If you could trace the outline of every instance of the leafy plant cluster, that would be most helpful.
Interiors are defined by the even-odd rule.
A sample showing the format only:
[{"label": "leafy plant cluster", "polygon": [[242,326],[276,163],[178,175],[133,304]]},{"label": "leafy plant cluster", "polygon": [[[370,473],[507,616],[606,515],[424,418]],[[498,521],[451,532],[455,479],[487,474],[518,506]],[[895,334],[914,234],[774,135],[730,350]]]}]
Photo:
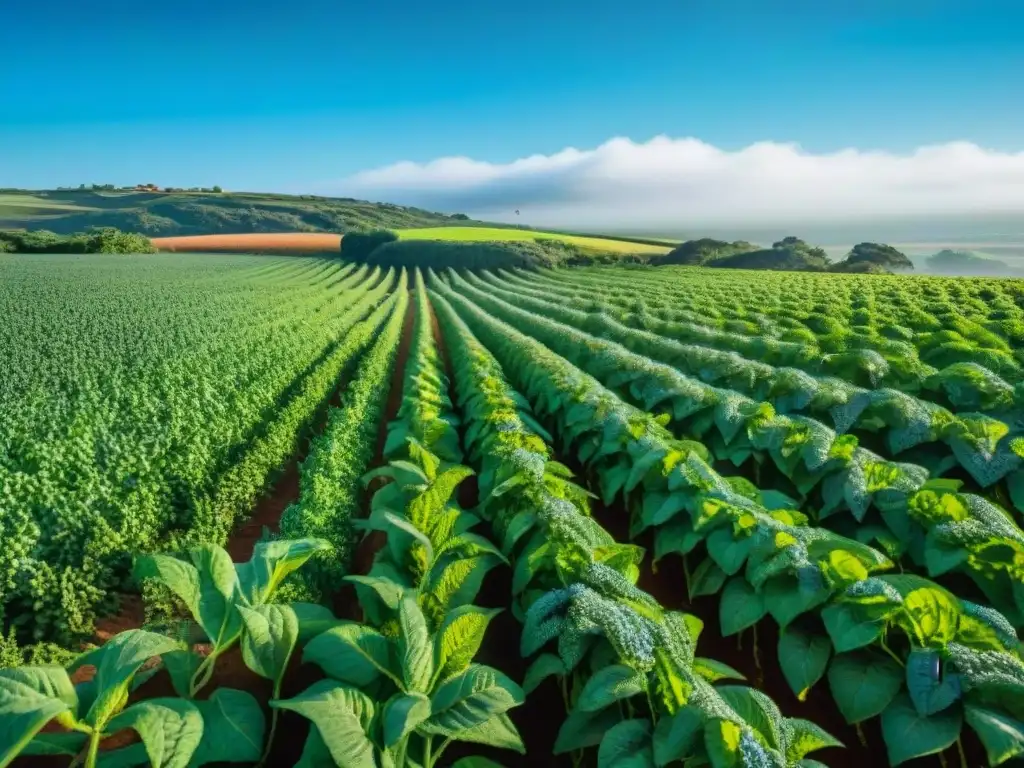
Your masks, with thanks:
[{"label": "leafy plant cluster", "polygon": [[[960,482],[933,480],[927,468],[887,460],[858,445],[854,435],[840,435],[811,418],[781,415],[768,403],[756,403],[729,390],[718,390],[683,377],[674,369],[632,353],[615,343],[577,332],[561,324],[516,308],[472,287],[460,278],[452,279],[479,304],[508,319],[647,411],[659,407],[689,434],[706,440],[710,456],[739,466],[754,457],[756,467],[769,457],[785,482],[781,490],[796,493],[801,503],[788,499],[790,507],[818,500],[818,521],[843,511],[850,513],[834,527],[865,543],[878,542],[893,557],[906,556],[935,577],[959,569],[972,577],[991,603],[1008,615],[1015,626],[1024,626],[1024,534],[1006,512],[980,497],[959,493]],[[975,455],[963,450],[963,429],[952,442],[953,454],[987,486],[1020,465],[1020,458],[1009,449],[1012,439],[1000,422],[982,420],[982,427],[994,429],[989,435],[979,429],[966,435],[977,440],[977,432],[986,438],[975,450],[989,456],[989,465],[981,464]],[[1002,440],[1002,452],[994,457],[995,441]],[[906,441],[907,428],[893,434]],[[655,338],[651,347],[672,342]]]},{"label": "leafy plant cluster", "polygon": [[382,267],[397,267],[441,269],[452,268],[476,270],[506,268],[533,269],[563,265],[595,264],[604,261],[622,262],[622,255],[588,251],[570,243],[553,239],[537,238],[531,242],[523,240],[472,242],[435,240],[398,239],[395,233],[384,230],[364,233],[346,233],[342,239],[341,258]]},{"label": "leafy plant cluster", "polygon": [[[573,285],[527,273],[500,272],[496,275],[483,274],[489,281],[534,299],[557,303],[590,314],[598,313],[611,322],[671,339],[685,346],[690,354],[702,360],[705,377],[733,376],[740,382],[751,380],[761,387],[773,377],[794,380],[787,386],[820,409],[842,405],[862,389],[893,388],[940,404],[948,401],[956,409],[1002,412],[1021,410],[1021,390],[978,363],[969,361],[953,362],[940,369],[922,362],[914,345],[905,340],[883,338],[869,342],[812,335],[810,341],[784,341],[760,324],[738,320],[716,323],[705,314],[661,305],[653,307],[638,299],[630,283],[625,288],[617,282]],[[995,343],[1003,352],[1012,348],[1012,340]]]},{"label": "leafy plant cluster", "polygon": [[762,248],[745,241],[728,242],[707,238],[685,241],[668,253],[651,259],[653,265],[684,265],[723,268],[793,271],[863,272],[885,273],[892,269],[913,269],[913,263],[901,252],[889,245],[865,242],[854,246],[843,261],[832,264],[822,248],[811,246],[799,238],[790,236],[772,244],[772,248]]},{"label": "leafy plant cluster", "polygon": [[102,227],[66,235],[58,235],[47,230],[25,231],[0,231],[0,252],[23,253],[45,253],[68,254],[99,253],[112,254],[146,254],[155,253],[156,249],[146,236],[132,232],[128,232],[112,227]]},{"label": "leafy plant cluster", "polygon": [[303,765],[335,764],[344,768],[387,766],[437,766],[453,740],[523,751],[522,741],[506,712],[524,701],[521,688],[500,671],[473,661],[491,619],[498,612],[472,605],[486,572],[505,559],[490,542],[468,530],[480,520],[458,506],[452,497],[458,485],[472,471],[439,457],[459,458],[445,382],[431,337],[430,312],[421,276],[416,274],[417,321],[412,356],[403,386],[403,404],[398,418],[390,425],[386,451],[390,462],[364,476],[367,484],[381,477],[392,480],[374,493],[370,513],[359,525],[384,541],[367,575],[346,577],[357,587],[366,622],[332,628],[309,644],[304,658],[321,666],[329,677],[284,705],[310,718],[315,725],[305,746]]},{"label": "leafy plant cluster", "polygon": [[309,259],[204,257],[180,264],[127,262],[100,256],[55,270],[51,261],[29,256],[1,265],[0,301],[17,309],[0,328],[0,347],[11,368],[0,381],[0,488],[5,546],[0,554],[0,604],[6,631],[13,627],[21,643],[49,640],[69,646],[75,638],[90,634],[97,612],[111,608],[109,593],[124,586],[131,567],[126,552],[184,550],[204,542],[222,542],[237,520],[249,512],[274,472],[293,454],[303,431],[336,384],[339,372],[360,347],[343,339],[385,298],[395,278],[374,271]]},{"label": "leafy plant cluster", "polygon": [[460,403],[466,416],[467,446],[471,457],[481,465],[479,514],[488,521],[514,567],[513,610],[524,623],[521,643],[523,655],[534,655],[557,638],[557,651],[536,655],[523,685],[528,695],[550,676],[558,679],[567,713],[555,746],[555,754],[571,753],[578,758],[583,750],[597,746],[598,765],[663,765],[682,759],[709,761],[713,765],[812,765],[805,753],[839,743],[808,721],[786,719],[765,695],[743,686],[712,686],[716,681],[740,675],[724,665],[693,655],[702,622],[692,616],[666,610],[635,586],[642,549],[617,542],[589,516],[588,493],[571,483],[569,470],[551,459],[547,445],[552,439],[532,417],[526,401],[505,382],[499,365],[440,294],[432,295],[452,357]]},{"label": "leafy plant cluster", "polygon": [[639,317],[681,323],[670,327],[683,340],[698,340],[711,331],[724,331],[728,334],[706,336],[704,343],[716,339],[732,344],[754,344],[758,357],[772,363],[799,367],[822,356],[868,349],[880,353],[892,368],[905,358],[908,370],[889,372],[887,381],[904,389],[921,389],[921,379],[954,363],[966,362],[980,365],[999,375],[1016,377],[1024,360],[1024,282],[1017,280],[967,279],[930,277],[909,279],[901,276],[839,277],[805,274],[789,275],[734,273],[726,275],[676,267],[656,271],[631,269],[548,270],[520,275],[535,285],[604,298]]},{"label": "leafy plant cluster", "polygon": [[[999,612],[956,597],[952,592],[923,577],[884,573],[894,566],[887,556],[860,542],[813,525],[784,498],[760,491],[744,478],[723,478],[707,464],[708,450],[697,442],[676,440],[664,427],[665,420],[635,409],[536,340],[499,321],[439,282],[435,285],[523,390],[540,415],[553,423],[567,453],[572,451],[597,479],[604,501],[624,499],[630,511],[632,533],[655,530],[656,558],[677,553],[685,558],[691,595],[719,594],[722,634],[737,635],[770,615],[780,625],[779,662],[794,693],[801,696],[825,676],[840,710],[851,724],[880,716],[891,764],[944,750],[958,741],[964,721],[978,734],[994,766],[1022,754],[1024,674],[1020,643],[1011,623]],[[961,498],[939,489],[923,491],[941,505]],[[550,636],[558,635],[567,625],[555,623]],[[997,546],[988,554],[1001,557],[1006,551]]]},{"label": "leafy plant cluster", "polygon": [[[17,756],[67,756],[75,766],[200,766],[215,763],[264,763],[273,742],[279,709],[301,709],[303,703],[275,700],[269,733],[261,705],[249,692],[223,687],[208,691],[218,658],[239,645],[247,668],[272,682],[275,697],[279,697],[283,677],[296,647],[338,623],[329,610],[313,603],[275,603],[275,594],[285,578],[328,544],[315,539],[258,543],[249,562],[235,565],[222,548],[208,544],[192,551],[187,558],[161,554],[141,557],[135,567],[137,578],[157,580],[189,608],[201,643],[210,648],[205,656],[196,652],[200,644],[142,629],[126,630],[65,666],[24,666],[0,671],[0,765],[6,766]],[[140,699],[131,695],[161,671],[168,675],[177,696]],[[101,748],[101,741],[129,729],[139,738],[128,746]],[[93,675],[82,674],[91,666]]]},{"label": "leafy plant cluster", "polygon": [[313,440],[309,452],[300,469],[300,497],[281,515],[281,535],[286,538],[317,536],[332,543],[331,552],[314,558],[312,563],[295,577],[295,588],[320,600],[337,590],[348,568],[354,531],[352,519],[358,513],[359,499],[358,481],[373,456],[378,425],[383,415],[390,374],[393,369],[408,305],[407,272],[402,270],[395,290],[366,321],[355,328],[344,340],[356,350],[372,345],[359,364],[343,395],[340,407],[329,409],[325,430]]}]

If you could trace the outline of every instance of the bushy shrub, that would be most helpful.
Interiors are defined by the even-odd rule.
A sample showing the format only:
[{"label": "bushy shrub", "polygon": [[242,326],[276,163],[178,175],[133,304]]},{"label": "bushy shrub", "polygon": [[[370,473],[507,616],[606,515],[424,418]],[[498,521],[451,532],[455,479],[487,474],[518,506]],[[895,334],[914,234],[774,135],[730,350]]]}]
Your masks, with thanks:
[{"label": "bushy shrub", "polygon": [[359,263],[367,262],[369,256],[377,248],[385,244],[398,241],[398,236],[395,232],[385,229],[378,230],[349,232],[342,236],[340,251],[342,258]]},{"label": "bushy shrub", "polygon": [[19,231],[0,231],[0,251],[18,253],[54,253],[67,254],[90,253],[155,253],[156,249],[148,238],[140,234],[122,231],[115,228],[98,228],[85,232],[64,236],[45,230],[27,232]]}]

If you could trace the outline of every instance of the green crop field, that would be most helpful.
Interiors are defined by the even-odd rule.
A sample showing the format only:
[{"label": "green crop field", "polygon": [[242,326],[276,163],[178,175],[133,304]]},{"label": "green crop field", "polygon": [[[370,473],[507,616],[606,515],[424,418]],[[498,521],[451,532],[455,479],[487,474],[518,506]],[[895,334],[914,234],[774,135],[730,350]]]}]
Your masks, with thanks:
[{"label": "green crop field", "polygon": [[[0,765],[213,765],[493,768],[497,766],[711,766],[715,768],[1008,765],[1024,757],[1024,378],[1024,280],[611,266],[541,269],[432,270],[307,257],[160,254],[147,256],[0,256],[0,531]],[[403,237],[522,233],[458,228],[404,230]]]},{"label": "green crop field", "polygon": [[621,253],[665,253],[672,249],[670,245],[661,246],[624,240],[526,230],[483,227],[446,226],[395,230],[401,239],[445,240],[462,241],[532,241],[536,239],[550,239],[571,243],[585,249]]},{"label": "green crop field", "polygon": [[8,194],[0,193],[0,218],[9,217],[13,218],[65,214],[75,212],[82,212],[95,210],[92,208],[58,200],[53,200],[34,195],[24,194]]}]

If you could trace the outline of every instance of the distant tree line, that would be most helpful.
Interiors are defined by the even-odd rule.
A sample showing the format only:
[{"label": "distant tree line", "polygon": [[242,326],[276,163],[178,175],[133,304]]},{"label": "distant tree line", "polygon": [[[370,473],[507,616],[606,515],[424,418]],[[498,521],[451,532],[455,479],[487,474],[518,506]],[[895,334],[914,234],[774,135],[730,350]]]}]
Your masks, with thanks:
[{"label": "distant tree line", "polygon": [[624,263],[632,260],[627,256],[586,251],[570,243],[555,240],[458,242],[439,240],[400,240],[395,232],[386,229],[344,233],[339,252],[343,259],[382,267],[403,266],[429,267],[434,269],[457,268],[476,269],[499,268],[524,268],[529,269],[566,265],[580,265],[604,262]]},{"label": "distant tree line", "polygon": [[135,233],[126,232],[113,228],[98,228],[86,232],[64,235],[60,235],[46,230],[26,231],[0,231],[0,252],[9,253],[54,253],[58,254],[103,253],[129,254],[140,253],[155,253],[156,249],[148,237]]},{"label": "distant tree line", "polygon": [[720,268],[859,273],[885,273],[895,270],[914,270],[914,265],[906,255],[889,245],[866,242],[855,245],[842,262],[832,263],[823,249],[809,244],[797,237],[791,236],[776,242],[769,248],[762,248],[745,241],[731,242],[705,238],[683,242],[667,254],[652,257],[650,263],[654,265],[676,264]]}]

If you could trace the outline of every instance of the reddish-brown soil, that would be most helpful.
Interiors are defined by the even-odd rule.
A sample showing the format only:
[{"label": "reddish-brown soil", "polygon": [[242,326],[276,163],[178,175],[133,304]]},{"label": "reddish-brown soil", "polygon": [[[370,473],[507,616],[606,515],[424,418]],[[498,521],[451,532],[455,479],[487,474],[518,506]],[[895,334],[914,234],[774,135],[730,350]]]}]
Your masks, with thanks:
[{"label": "reddish-brown soil", "polygon": [[152,243],[158,250],[176,252],[238,252],[313,253],[338,252],[340,248],[341,235],[328,233],[262,233],[205,235],[153,238]]}]

